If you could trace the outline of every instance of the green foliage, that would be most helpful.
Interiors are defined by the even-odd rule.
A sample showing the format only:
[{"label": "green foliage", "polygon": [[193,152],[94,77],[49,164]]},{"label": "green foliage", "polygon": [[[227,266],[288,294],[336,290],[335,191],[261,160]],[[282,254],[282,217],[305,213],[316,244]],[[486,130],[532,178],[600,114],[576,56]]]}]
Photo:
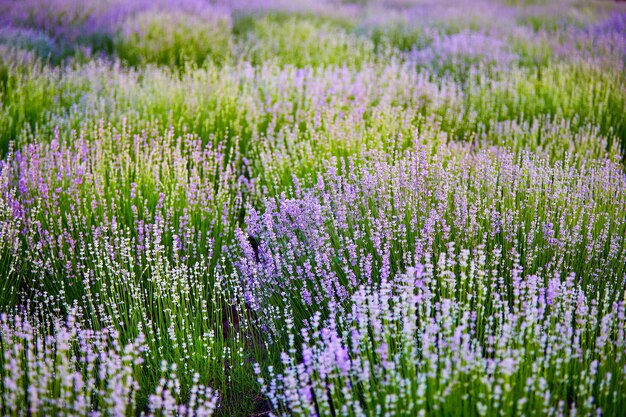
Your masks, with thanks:
[{"label": "green foliage", "polygon": [[370,36],[375,46],[377,51],[383,51],[387,48],[391,47],[401,51],[410,51],[414,49],[422,49],[427,47],[432,43],[434,34],[425,28],[421,27],[412,27],[408,25],[400,23],[376,26],[369,30],[364,29]]},{"label": "green foliage", "polygon": [[226,61],[230,58],[232,46],[230,19],[217,15],[213,16],[197,15],[187,12],[146,11],[129,18],[122,24],[121,32],[115,43],[115,50],[120,58],[131,65],[139,65],[149,63],[169,66],[175,68],[181,68],[188,64],[201,66],[208,61],[219,63]]},{"label": "green foliage", "polygon": [[243,56],[257,66],[266,61],[274,61],[282,65],[293,65],[301,68],[309,66],[316,67],[334,65],[339,66],[358,67],[366,61],[374,59],[374,45],[372,41],[365,37],[358,36],[350,32],[340,25],[331,21],[295,15],[269,15],[256,18],[243,18],[237,26],[236,32],[246,37],[243,43]]}]

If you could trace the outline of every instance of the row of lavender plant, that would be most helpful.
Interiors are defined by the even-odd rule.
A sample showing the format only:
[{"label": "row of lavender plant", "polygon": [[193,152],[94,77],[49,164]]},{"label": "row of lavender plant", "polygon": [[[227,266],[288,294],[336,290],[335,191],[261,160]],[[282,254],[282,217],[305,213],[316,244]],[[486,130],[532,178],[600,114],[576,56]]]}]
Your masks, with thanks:
[{"label": "row of lavender plant", "polygon": [[143,335],[146,354],[142,383],[144,389],[158,384],[158,370],[162,359],[176,366],[184,396],[190,393],[193,375],[198,374],[201,382],[221,391],[223,396],[237,395],[227,386],[238,383],[237,390],[246,390],[245,374],[249,372],[258,341],[243,317],[237,325],[241,300],[223,256],[223,247],[233,239],[233,225],[238,222],[246,180],[237,176],[232,162],[235,158],[220,149],[202,145],[201,140],[193,135],[175,138],[172,133],[164,135],[148,131],[135,136],[101,124],[92,131],[84,131],[61,144],[57,138],[48,144],[33,144],[20,151],[11,151],[1,165],[3,213],[3,262],[8,263],[6,305],[45,298],[64,315],[76,304],[84,311],[84,325],[93,330],[115,329],[122,343],[128,343]]},{"label": "row of lavender plant", "polygon": [[[246,230],[260,242],[256,249],[238,232],[242,257],[237,265],[250,307],[257,308],[262,322],[285,349],[279,365],[256,368],[262,388],[280,415],[587,415],[617,415],[624,402],[625,345],[626,231],[626,176],[620,163],[592,159],[579,168],[566,159],[555,164],[530,152],[515,153],[499,148],[476,151],[465,145],[431,147],[417,144],[415,150],[395,157],[378,151],[354,160],[334,160],[314,181],[285,190],[279,197],[267,196],[262,210],[250,209]],[[419,265],[417,276],[411,265]]]},{"label": "row of lavender plant", "polygon": [[[415,71],[411,63],[393,60],[384,64],[369,64],[358,71],[350,68],[300,69],[269,64],[255,67],[248,64],[192,70],[180,76],[155,68],[141,72],[125,69],[99,61],[70,70],[35,66],[25,71],[18,65],[9,66],[7,86],[2,95],[9,105],[0,109],[4,146],[16,139],[20,145],[52,136],[57,128],[64,139],[75,129],[91,129],[103,119],[120,129],[124,121],[136,129],[153,128],[156,119],[165,127],[173,126],[177,135],[192,131],[205,141],[233,146],[236,139],[242,155],[255,162],[261,153],[293,157],[296,153],[298,162],[305,160],[316,161],[333,155],[350,155],[363,146],[402,150],[411,143],[401,137],[409,137],[417,130],[431,131],[445,140],[454,139],[477,141],[551,153],[557,159],[567,151],[593,157],[617,155],[626,135],[622,115],[626,108],[626,101],[621,93],[626,82],[623,74],[594,66],[552,65],[539,71],[519,69],[509,71],[506,76],[494,79],[474,69],[469,84],[461,86],[452,78],[427,70]],[[511,124],[536,126],[539,131],[520,140]],[[591,93],[585,87],[588,82],[596,85]]]},{"label": "row of lavender plant", "polygon": [[626,366],[626,294],[613,301],[582,289],[576,275],[543,274],[536,275],[525,272],[518,257],[510,271],[504,272],[500,266],[503,253],[496,250],[491,253],[479,246],[474,249],[448,253],[377,284],[362,284],[351,297],[351,309],[344,313],[333,312],[325,321],[317,313],[299,335],[290,325],[290,350],[281,356],[283,370],[256,368],[259,382],[280,415],[310,416],[325,415],[363,416],[488,415],[558,416],[573,415],[619,415],[624,406]]},{"label": "row of lavender plant", "polygon": [[[535,51],[526,57],[531,64],[536,57],[541,60],[564,46],[577,54],[576,42],[568,42],[571,37],[587,45],[588,36],[580,27],[593,26],[593,36],[602,40],[594,45],[602,50],[611,44],[623,52],[617,37],[607,35],[606,28],[619,29],[619,19],[594,28],[595,23],[608,15],[599,7],[589,13],[593,6],[572,4],[565,0],[555,4],[524,6],[495,1],[468,2],[460,1],[455,4],[426,4],[415,2],[376,1],[366,5],[350,5],[340,1],[305,2],[247,1],[210,2],[199,0],[187,0],[174,3],[163,1],[148,2],[144,0],[91,2],[67,0],[27,0],[17,4],[5,1],[0,2],[0,25],[12,28],[0,38],[3,42],[32,48],[45,58],[58,54],[78,43],[79,49],[88,55],[90,49],[108,54],[116,54],[132,64],[150,62],[178,66],[185,62],[201,63],[206,59],[222,62],[232,56],[263,60],[274,58],[296,64],[329,64],[348,61],[356,63],[373,58],[371,37],[377,51],[384,49],[402,50],[423,49],[421,56],[438,53],[430,44],[443,46],[439,52],[462,52],[461,46],[470,51],[483,50],[489,56],[507,56],[501,43],[511,41],[523,52]],[[484,42],[471,42],[475,34],[495,49],[484,49]],[[287,9],[297,13],[286,17]]]},{"label": "row of lavender plant", "polygon": [[320,175],[286,189],[278,196],[268,195],[261,210],[250,207],[245,230],[259,241],[258,254],[239,231],[238,236],[244,257],[238,266],[250,294],[261,310],[272,316],[265,303],[287,305],[313,313],[319,309],[338,308],[360,284],[387,280],[402,268],[422,262],[423,256],[436,257],[454,242],[461,248],[485,244],[489,249],[500,247],[505,253],[503,268],[508,272],[514,255],[520,255],[527,272],[565,275],[575,271],[583,288],[593,293],[610,293],[612,298],[625,286],[626,226],[623,214],[626,207],[626,177],[620,163],[603,160],[591,160],[578,167],[566,159],[555,163],[529,152],[516,153],[500,148],[474,151],[471,146],[460,144],[435,146],[416,143],[414,150],[395,157],[386,153],[374,152],[363,157],[331,160]]},{"label": "row of lavender plant", "polygon": [[138,392],[142,389],[138,378],[148,349],[141,334],[134,341],[126,343],[121,342],[117,331],[109,327],[96,331],[82,327],[80,315],[74,307],[63,319],[33,315],[25,317],[24,313],[0,316],[0,344],[3,354],[0,358],[0,409],[3,416],[46,416],[53,415],[76,416],[132,416],[138,414],[148,416],[212,416],[218,406],[219,396],[213,390],[197,383],[199,378],[196,373],[188,402],[180,405],[181,389],[175,365],[161,364],[160,379],[155,391],[149,395],[146,408],[139,407]]}]

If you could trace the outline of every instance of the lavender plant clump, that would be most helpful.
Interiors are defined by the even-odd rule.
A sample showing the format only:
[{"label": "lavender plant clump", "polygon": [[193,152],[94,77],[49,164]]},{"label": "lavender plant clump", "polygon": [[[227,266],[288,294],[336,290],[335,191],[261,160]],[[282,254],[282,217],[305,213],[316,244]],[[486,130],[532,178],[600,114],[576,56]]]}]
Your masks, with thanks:
[{"label": "lavender plant clump", "polygon": [[618,2],[501,0],[438,2],[415,0],[234,1],[0,0],[0,416],[545,416],[621,416],[626,405],[626,7]]}]

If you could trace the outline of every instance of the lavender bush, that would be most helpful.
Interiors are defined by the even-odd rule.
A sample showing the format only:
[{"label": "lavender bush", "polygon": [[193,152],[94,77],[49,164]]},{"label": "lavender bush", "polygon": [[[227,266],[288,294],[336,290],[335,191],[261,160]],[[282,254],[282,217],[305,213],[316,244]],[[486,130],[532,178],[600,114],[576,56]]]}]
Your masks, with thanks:
[{"label": "lavender bush", "polygon": [[498,268],[500,253],[486,254],[484,248],[479,247],[473,251],[463,249],[459,255],[441,256],[436,264],[419,265],[378,285],[363,285],[352,295],[350,312],[346,315],[332,315],[323,323],[318,313],[302,332],[302,350],[291,344],[291,351],[280,356],[285,369],[279,373],[269,370],[269,382],[257,371],[262,388],[280,413],[286,415],[459,415],[574,415],[618,414],[623,402],[625,363],[624,300],[589,299],[574,275],[545,277],[523,273],[517,260],[511,276],[502,275]]},{"label": "lavender bush", "polygon": [[260,242],[257,254],[238,230],[242,257],[239,268],[252,303],[270,319],[275,310],[281,312],[285,304],[292,306],[298,320],[326,307],[341,311],[344,302],[361,285],[385,281],[408,266],[423,262],[425,257],[435,259],[454,248],[481,245],[503,251],[502,271],[509,272],[514,258],[521,255],[526,272],[566,275],[572,271],[580,278],[577,283],[590,291],[608,293],[615,298],[625,286],[626,226],[622,214],[626,201],[626,180],[619,164],[604,162],[577,168],[564,159],[557,167],[530,153],[515,154],[498,148],[473,153],[467,146],[440,146],[433,149],[418,145],[417,149],[393,160],[386,154],[376,153],[360,162],[331,160],[330,165],[309,189],[297,184],[279,196],[266,198],[261,213],[250,207],[246,230]]},{"label": "lavender bush", "polygon": [[440,2],[416,0],[321,1],[247,0],[122,1],[0,0],[0,416],[420,415],[619,416],[626,405],[626,169],[626,76],[625,69],[626,10],[619,4],[568,0],[549,2],[499,0]]},{"label": "lavender bush", "polygon": [[115,330],[108,328],[96,331],[83,328],[79,323],[80,318],[75,310],[71,310],[64,320],[56,318],[35,319],[31,321],[20,314],[0,317],[0,345],[4,353],[0,360],[2,381],[0,385],[3,393],[0,403],[4,415],[100,415],[134,415],[139,411],[144,416],[212,416],[220,399],[211,389],[201,385],[194,385],[188,404],[179,404],[180,384],[172,367],[162,363],[163,375],[155,392],[150,395],[146,412],[137,407],[138,392],[141,388],[137,379],[146,349],[141,334],[134,342],[122,345]]}]

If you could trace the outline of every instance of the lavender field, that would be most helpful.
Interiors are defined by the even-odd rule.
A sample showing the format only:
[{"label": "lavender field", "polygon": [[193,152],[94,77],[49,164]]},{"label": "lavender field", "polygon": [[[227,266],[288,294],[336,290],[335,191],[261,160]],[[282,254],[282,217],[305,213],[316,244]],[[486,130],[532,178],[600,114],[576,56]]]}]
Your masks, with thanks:
[{"label": "lavender field", "polygon": [[607,0],[176,0],[0,0],[0,416],[626,416],[626,3]]}]

